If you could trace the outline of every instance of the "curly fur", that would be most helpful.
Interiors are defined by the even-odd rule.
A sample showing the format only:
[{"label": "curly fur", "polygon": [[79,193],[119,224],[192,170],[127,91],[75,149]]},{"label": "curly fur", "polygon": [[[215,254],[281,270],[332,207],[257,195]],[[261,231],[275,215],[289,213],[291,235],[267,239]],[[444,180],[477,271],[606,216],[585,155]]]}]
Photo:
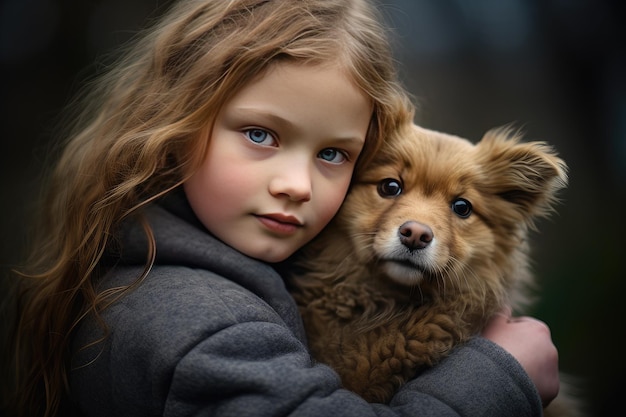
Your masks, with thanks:
[{"label": "curly fur", "polygon": [[[411,125],[387,144],[370,166],[355,182],[341,210],[328,228],[296,257],[297,272],[289,278],[292,293],[300,307],[313,357],[336,368],[345,386],[371,402],[388,402],[399,387],[422,370],[437,363],[457,344],[478,333],[490,316],[507,304],[519,308],[529,303],[533,280],[529,270],[527,235],[537,218],[549,215],[556,200],[556,192],[567,185],[566,165],[547,144],[540,142],[523,143],[519,133],[505,128],[491,130],[476,145],[460,138]],[[471,212],[467,217],[456,214],[452,207],[455,201],[471,203]]]}]

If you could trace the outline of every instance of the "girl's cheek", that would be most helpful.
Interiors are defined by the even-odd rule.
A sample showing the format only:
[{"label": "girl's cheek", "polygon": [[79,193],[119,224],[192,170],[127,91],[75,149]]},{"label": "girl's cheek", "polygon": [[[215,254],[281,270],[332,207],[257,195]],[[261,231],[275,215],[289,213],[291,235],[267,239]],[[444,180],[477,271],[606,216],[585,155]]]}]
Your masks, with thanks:
[{"label": "girl's cheek", "polygon": [[329,198],[324,200],[320,209],[320,216],[324,223],[323,227],[334,217],[339,210],[344,200],[347,193],[348,185],[346,185],[343,189],[331,194]]}]

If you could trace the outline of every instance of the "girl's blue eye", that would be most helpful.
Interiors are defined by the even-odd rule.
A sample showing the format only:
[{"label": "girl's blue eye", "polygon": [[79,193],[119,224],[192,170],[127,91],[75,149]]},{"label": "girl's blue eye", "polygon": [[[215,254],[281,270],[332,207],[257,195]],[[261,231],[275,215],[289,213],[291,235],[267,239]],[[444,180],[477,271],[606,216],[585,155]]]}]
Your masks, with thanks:
[{"label": "girl's blue eye", "polygon": [[347,158],[342,152],[336,149],[330,148],[326,148],[319,152],[318,157],[326,161],[337,164],[344,162]]},{"label": "girl's blue eye", "polygon": [[257,144],[273,145],[274,139],[270,133],[262,129],[256,128],[251,129],[244,130],[244,135],[251,141]]}]

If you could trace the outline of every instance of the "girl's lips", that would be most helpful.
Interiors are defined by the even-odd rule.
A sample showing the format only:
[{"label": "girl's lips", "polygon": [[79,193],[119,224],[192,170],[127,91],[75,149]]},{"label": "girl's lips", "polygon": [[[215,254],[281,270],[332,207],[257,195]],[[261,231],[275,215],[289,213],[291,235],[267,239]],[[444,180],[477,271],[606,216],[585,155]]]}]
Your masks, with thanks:
[{"label": "girl's lips", "polygon": [[279,213],[270,213],[272,214],[254,215],[266,228],[275,233],[286,235],[293,234],[304,225],[296,218],[296,217]]}]

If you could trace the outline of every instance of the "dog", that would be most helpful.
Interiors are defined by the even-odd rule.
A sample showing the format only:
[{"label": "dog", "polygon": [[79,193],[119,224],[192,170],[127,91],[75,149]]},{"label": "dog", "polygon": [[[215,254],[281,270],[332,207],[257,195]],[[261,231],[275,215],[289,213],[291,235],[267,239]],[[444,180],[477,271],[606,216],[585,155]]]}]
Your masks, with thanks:
[{"label": "dog", "polygon": [[371,402],[388,402],[399,387],[425,369],[439,362],[456,345],[479,333],[490,317],[506,306],[512,306],[517,312],[533,303],[534,281],[529,266],[529,233],[536,229],[536,220],[549,215],[558,201],[557,193],[567,185],[567,166],[545,142],[524,142],[520,133],[507,126],[491,130],[476,144],[459,137],[412,125],[398,131],[399,137],[385,144],[368,168],[356,177],[341,209],[325,230],[296,255],[287,282],[300,310],[313,357],[337,370],[344,386]]}]

